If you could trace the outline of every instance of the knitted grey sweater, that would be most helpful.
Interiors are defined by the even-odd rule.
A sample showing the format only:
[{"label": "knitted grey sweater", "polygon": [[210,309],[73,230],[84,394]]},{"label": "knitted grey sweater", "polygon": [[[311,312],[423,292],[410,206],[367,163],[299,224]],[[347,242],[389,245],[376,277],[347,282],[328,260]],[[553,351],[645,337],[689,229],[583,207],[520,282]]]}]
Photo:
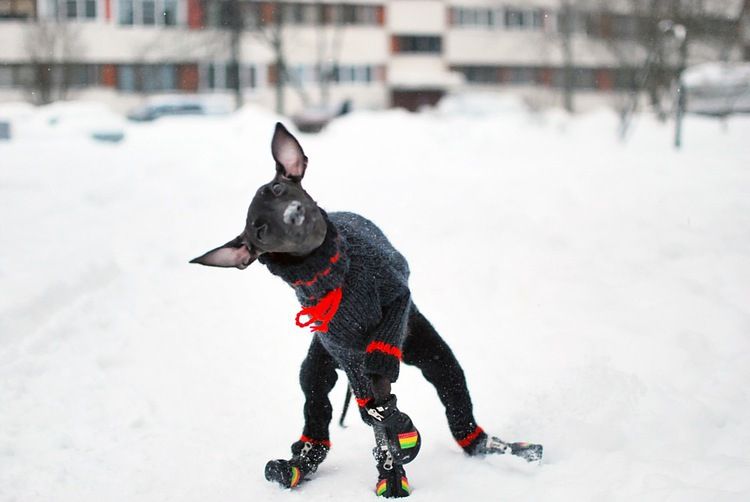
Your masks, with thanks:
[{"label": "knitted grey sweater", "polygon": [[379,228],[370,221],[356,214],[345,212],[326,213],[321,210],[329,228],[324,243],[311,254],[301,259],[280,254],[268,253],[260,256],[259,261],[267,266],[270,272],[280,277],[295,289],[298,300],[305,308],[314,305],[329,292],[340,287],[342,295],[339,307],[329,324],[328,331],[313,334],[347,374],[355,395],[361,401],[371,397],[370,375],[381,375],[394,382],[397,378],[411,300],[408,285],[409,268],[405,258],[393,247]]}]

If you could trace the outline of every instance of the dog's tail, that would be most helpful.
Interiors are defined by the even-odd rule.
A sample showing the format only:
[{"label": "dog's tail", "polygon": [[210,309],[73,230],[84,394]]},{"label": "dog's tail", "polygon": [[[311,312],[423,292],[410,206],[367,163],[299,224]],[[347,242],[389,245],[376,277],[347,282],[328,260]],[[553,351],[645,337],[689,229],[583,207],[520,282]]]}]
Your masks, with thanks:
[{"label": "dog's tail", "polygon": [[352,394],[352,388],[348,384],[345,396],[345,400],[343,406],[341,415],[339,421],[339,425],[343,428],[345,428],[344,421],[350,405]]}]

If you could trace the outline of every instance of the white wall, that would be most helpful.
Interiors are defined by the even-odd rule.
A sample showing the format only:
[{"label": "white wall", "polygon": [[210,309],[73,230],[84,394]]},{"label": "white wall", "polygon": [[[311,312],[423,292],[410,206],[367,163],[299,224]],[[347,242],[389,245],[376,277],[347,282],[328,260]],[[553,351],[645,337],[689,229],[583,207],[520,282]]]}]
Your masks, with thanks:
[{"label": "white wall", "polygon": [[441,34],[448,25],[448,13],[446,4],[442,1],[428,0],[392,0],[387,4],[386,23],[387,29],[393,33],[412,34]]},{"label": "white wall", "polygon": [[[312,27],[296,27],[284,29],[284,49],[289,63],[313,63],[317,61],[321,39],[327,55],[337,54],[339,63],[354,64],[385,64],[389,56],[388,36],[380,26],[357,26],[353,27],[337,28],[328,27],[322,30]],[[270,52],[266,46],[263,54],[268,53],[270,62]],[[332,50],[337,43],[340,47],[339,51]]]},{"label": "white wall", "polygon": [[29,26],[27,23],[16,21],[2,21],[0,24],[0,63],[18,63],[27,61],[28,58],[26,46],[26,32]]}]

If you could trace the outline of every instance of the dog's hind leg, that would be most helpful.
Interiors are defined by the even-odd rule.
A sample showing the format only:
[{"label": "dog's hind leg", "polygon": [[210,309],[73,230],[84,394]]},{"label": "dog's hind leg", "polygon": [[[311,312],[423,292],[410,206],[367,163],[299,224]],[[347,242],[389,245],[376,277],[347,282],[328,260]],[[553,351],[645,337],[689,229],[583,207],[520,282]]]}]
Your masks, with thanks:
[{"label": "dog's hind leg", "polygon": [[266,480],[277,482],[287,488],[293,488],[309,474],[313,474],[326,457],[330,448],[329,433],[329,426],[332,416],[332,406],[328,396],[337,381],[336,364],[333,359],[315,337],[300,370],[300,385],[305,396],[304,413],[305,424],[301,438],[291,445],[292,458],[288,460],[281,459],[269,461],[265,469]]},{"label": "dog's hind leg", "polygon": [[409,331],[403,346],[403,362],[415,366],[420,369],[427,380],[435,386],[439,397],[445,408],[450,430],[458,444],[470,455],[502,454],[509,453],[524,458],[529,461],[541,460],[543,449],[541,445],[526,443],[507,443],[494,436],[489,436],[477,424],[473,415],[473,408],[464,373],[461,367],[450,348],[424,316],[412,305],[408,326]]},{"label": "dog's hind leg", "polygon": [[430,323],[413,305],[408,320],[408,333],[403,346],[403,363],[415,366],[421,370],[425,378],[434,386],[445,409],[449,427],[453,436],[461,447],[468,452],[472,451],[483,432],[477,424],[473,415],[473,406],[463,370],[452,351]]}]

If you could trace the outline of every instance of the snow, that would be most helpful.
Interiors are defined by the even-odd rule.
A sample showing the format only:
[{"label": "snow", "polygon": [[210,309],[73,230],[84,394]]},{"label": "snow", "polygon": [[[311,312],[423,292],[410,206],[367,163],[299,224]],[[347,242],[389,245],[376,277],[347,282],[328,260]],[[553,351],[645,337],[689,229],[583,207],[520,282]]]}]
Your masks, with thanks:
[{"label": "snow", "polygon": [[[355,113],[334,121],[322,134],[298,136],[310,160],[304,186],[328,210],[353,210],[374,219],[410,261],[414,300],[454,349],[465,369],[480,424],[503,439],[543,442],[546,460],[538,467],[514,458],[467,459],[451,439],[435,393],[414,368],[406,367],[393,390],[424,436],[421,454],[407,469],[415,501],[495,500],[728,501],[750,499],[750,336],[750,118],[730,118],[723,126],[707,118],[687,117],[683,151],[670,148],[671,127],[641,116],[628,144],[617,143],[615,115],[603,111],[570,119],[561,113],[529,114],[505,102],[482,110],[473,101],[467,114],[457,105],[417,115],[399,111]],[[0,501],[32,501],[375,500],[371,433],[351,411],[346,430],[332,425],[333,450],[312,481],[289,493],[263,480],[263,467],[268,459],[285,458],[302,425],[302,396],[296,379],[310,336],[292,324],[298,308],[291,290],[256,263],[243,272],[188,265],[188,260],[238,235],[254,189],[274,175],[269,146],[275,116],[251,107],[231,116],[166,118],[149,124],[125,124],[126,139],[117,145],[97,143],[75,128],[57,133],[42,121],[45,112],[9,107],[15,137],[0,148]],[[345,389],[342,377],[331,395],[338,416]]]}]

